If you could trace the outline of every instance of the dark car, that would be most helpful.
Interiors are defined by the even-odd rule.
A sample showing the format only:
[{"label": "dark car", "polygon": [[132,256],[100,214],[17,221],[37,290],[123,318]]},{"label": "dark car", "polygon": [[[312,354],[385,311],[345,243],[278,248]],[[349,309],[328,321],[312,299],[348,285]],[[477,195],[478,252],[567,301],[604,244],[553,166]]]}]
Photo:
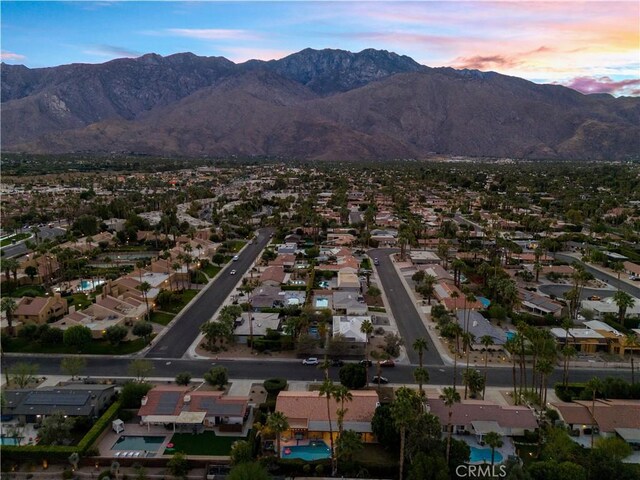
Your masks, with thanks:
[{"label": "dark car", "polygon": [[379,260],[378,258],[374,258],[374,265],[378,266],[379,264]]},{"label": "dark car", "polygon": [[391,359],[387,359],[381,362],[380,363],[381,367],[395,367],[395,362]]},{"label": "dark car", "polygon": [[372,377],[372,383],[385,384],[389,383],[388,379],[385,377],[376,375]]},{"label": "dark car", "polygon": [[359,363],[368,367],[371,367],[373,363],[371,360],[361,360]]},{"label": "dark car", "polygon": [[331,361],[331,365],[334,366],[341,367],[344,365],[344,361],[340,359],[334,359]]}]

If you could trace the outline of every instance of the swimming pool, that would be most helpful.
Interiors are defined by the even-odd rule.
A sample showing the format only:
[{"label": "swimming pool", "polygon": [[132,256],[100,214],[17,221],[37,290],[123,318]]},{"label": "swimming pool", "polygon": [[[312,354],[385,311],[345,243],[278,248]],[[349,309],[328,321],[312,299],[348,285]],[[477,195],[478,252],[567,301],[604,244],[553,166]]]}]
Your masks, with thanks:
[{"label": "swimming pool", "polygon": [[[491,463],[491,448],[484,448],[470,447],[471,452],[470,455],[470,463],[480,463],[484,462]],[[501,463],[503,459],[502,455],[497,449],[494,453],[494,463]]]},{"label": "swimming pool", "polygon": [[110,449],[115,450],[136,450],[157,451],[165,439],[165,436],[121,436]]},{"label": "swimming pool", "polygon": [[316,441],[311,441],[309,445],[284,447],[283,450],[283,458],[291,459],[296,458],[308,461],[330,458],[330,449],[324,441]]},{"label": "swimming pool", "polygon": [[516,333],[512,331],[507,331],[505,334],[507,340],[512,340],[516,335]]},{"label": "swimming pool", "polygon": [[328,298],[322,297],[317,297],[315,300],[315,304],[316,308],[327,308],[329,304]]},{"label": "swimming pool", "polygon": [[329,287],[329,282],[327,281],[320,281],[319,283],[319,287],[321,288],[325,288],[325,289]]},{"label": "swimming pool", "polygon": [[80,291],[84,291],[91,290],[102,284],[106,283],[105,282],[104,280],[92,280],[94,281],[81,280],[79,287],[78,285],[78,290]]},{"label": "swimming pool", "polygon": [[485,309],[489,307],[491,303],[491,302],[488,298],[484,297],[477,297],[477,300],[481,302],[481,303]]},{"label": "swimming pool", "polygon": [[0,436],[0,445],[19,445],[19,441],[17,438],[11,437],[6,437],[2,436],[1,438]]}]

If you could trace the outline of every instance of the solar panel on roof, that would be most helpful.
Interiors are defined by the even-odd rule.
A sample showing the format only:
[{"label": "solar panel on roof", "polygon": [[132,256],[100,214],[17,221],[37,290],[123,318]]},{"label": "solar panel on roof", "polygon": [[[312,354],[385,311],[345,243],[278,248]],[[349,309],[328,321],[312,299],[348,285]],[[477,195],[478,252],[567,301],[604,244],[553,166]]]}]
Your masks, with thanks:
[{"label": "solar panel on roof", "polygon": [[78,393],[48,392],[32,392],[24,401],[24,405],[47,405],[70,406],[81,406],[85,404],[90,397],[90,393]]},{"label": "solar panel on roof", "polygon": [[160,415],[169,415],[174,413],[177,404],[182,393],[180,392],[165,392],[160,396],[158,404],[155,411],[155,414]]}]

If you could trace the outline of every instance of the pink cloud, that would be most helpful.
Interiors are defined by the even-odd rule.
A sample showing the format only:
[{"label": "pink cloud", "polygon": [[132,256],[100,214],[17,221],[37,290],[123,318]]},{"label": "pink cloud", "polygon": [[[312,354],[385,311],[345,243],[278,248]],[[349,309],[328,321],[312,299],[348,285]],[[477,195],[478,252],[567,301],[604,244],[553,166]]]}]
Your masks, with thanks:
[{"label": "pink cloud", "polygon": [[5,61],[21,61],[23,60],[27,58],[23,55],[3,50],[0,53],[0,60]]},{"label": "pink cloud", "polygon": [[285,50],[260,48],[238,47],[229,47],[227,48],[220,48],[230,60],[239,63],[253,59],[262,60],[268,60],[279,59],[291,54],[294,51]]},{"label": "pink cloud", "polygon": [[561,84],[586,94],[595,93],[608,93],[614,95],[636,95],[640,93],[640,89],[633,87],[640,87],[640,79],[629,79],[616,81],[607,76],[596,77],[580,76],[572,79]]},{"label": "pink cloud", "polygon": [[520,63],[514,59],[503,55],[493,55],[489,56],[459,57],[453,61],[453,66],[456,68],[468,69],[487,70],[498,68],[512,68],[516,66]]}]

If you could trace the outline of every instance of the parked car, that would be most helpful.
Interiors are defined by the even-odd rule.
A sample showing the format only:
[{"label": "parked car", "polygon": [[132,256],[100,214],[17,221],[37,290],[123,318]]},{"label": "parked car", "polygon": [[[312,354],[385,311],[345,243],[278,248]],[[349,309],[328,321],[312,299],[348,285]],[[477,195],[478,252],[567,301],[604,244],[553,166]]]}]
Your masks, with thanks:
[{"label": "parked car", "polygon": [[334,359],[331,361],[331,365],[334,366],[341,367],[344,365],[344,361],[340,359]]},{"label": "parked car", "polygon": [[379,264],[379,260],[378,258],[374,258],[374,265],[378,266]]},{"label": "parked car", "polygon": [[361,360],[359,363],[368,367],[372,366],[373,362],[370,360]]},{"label": "parked car", "polygon": [[320,363],[317,357],[310,357],[306,359],[305,359],[302,361],[303,365],[317,365]]},{"label": "parked car", "polygon": [[380,362],[381,367],[395,367],[395,363],[394,360],[390,359],[386,359],[386,360]]},{"label": "parked car", "polygon": [[376,375],[372,377],[372,383],[386,384],[389,383],[388,379],[385,377]]},{"label": "parked car", "polygon": [[235,269],[230,271],[230,275],[234,275],[236,274],[236,270]]},{"label": "parked car", "polygon": [[597,295],[593,295],[589,297],[588,296],[588,300],[595,301],[600,301],[601,299],[601,297]]}]

